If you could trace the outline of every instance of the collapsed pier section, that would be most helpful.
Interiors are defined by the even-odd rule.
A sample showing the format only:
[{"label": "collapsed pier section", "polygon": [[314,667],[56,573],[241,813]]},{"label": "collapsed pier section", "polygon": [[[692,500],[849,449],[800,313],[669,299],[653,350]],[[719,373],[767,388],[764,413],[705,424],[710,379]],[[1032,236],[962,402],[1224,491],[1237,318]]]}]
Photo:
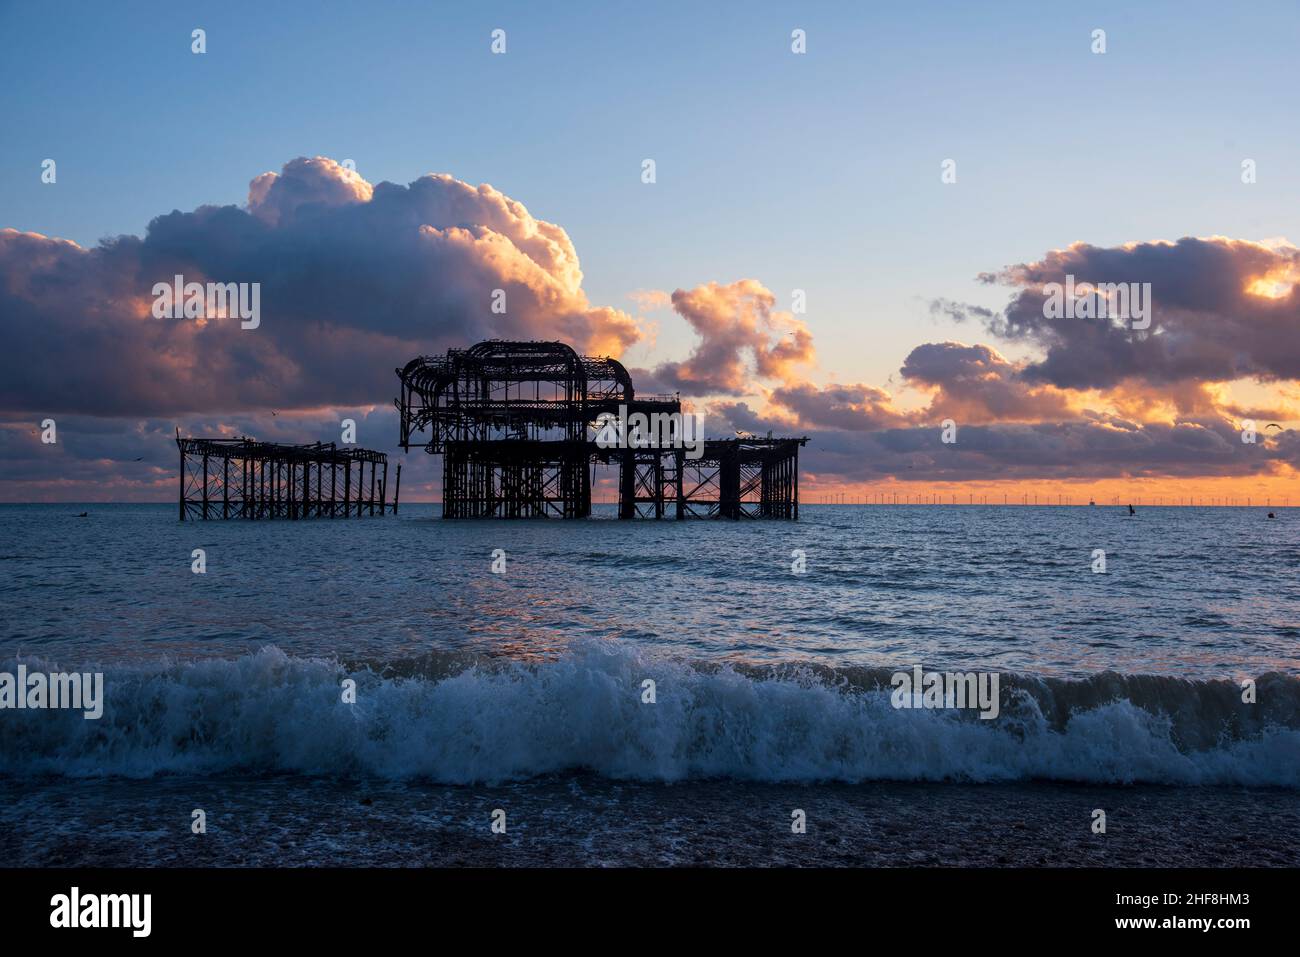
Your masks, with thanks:
[{"label": "collapsed pier section", "polygon": [[371,450],[320,443],[297,445],[262,442],[247,438],[212,438],[182,437],[176,433],[180,459],[179,520],[238,519],[294,519],[352,517],[396,512],[400,491],[400,464],[391,504],[388,500],[387,455]]},{"label": "collapsed pier section", "polygon": [[[705,440],[701,456],[692,459],[683,449],[637,450],[630,458],[632,479],[630,491],[620,482],[620,518],[708,518],[798,520],[798,453],[807,438],[747,438]],[[622,458],[620,477],[628,475],[629,458]],[[595,458],[601,460],[604,452],[598,451]]]}]

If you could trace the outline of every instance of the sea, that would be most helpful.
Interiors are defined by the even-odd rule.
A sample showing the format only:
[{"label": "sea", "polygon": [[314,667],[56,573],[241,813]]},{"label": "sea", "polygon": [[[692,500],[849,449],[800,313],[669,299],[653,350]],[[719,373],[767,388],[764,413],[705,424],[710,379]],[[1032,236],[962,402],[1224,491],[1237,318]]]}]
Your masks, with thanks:
[{"label": "sea", "polygon": [[[1300,509],[1059,506],[802,505],[799,521],[618,521],[611,505],[584,521],[442,521],[437,505],[404,503],[397,515],[287,521],[178,521],[176,505],[87,504],[0,505],[0,672],[103,674],[102,717],[71,709],[0,709],[0,859],[8,866],[999,866],[1296,866],[1300,854]],[[997,716],[895,694],[895,675],[936,672],[997,676]]]}]

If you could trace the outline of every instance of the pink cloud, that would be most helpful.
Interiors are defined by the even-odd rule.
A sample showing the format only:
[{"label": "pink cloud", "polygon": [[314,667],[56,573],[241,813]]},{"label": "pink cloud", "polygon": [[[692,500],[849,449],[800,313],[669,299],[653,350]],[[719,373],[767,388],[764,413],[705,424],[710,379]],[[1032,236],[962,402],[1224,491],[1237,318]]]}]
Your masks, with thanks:
[{"label": "pink cloud", "polygon": [[[368,182],[329,158],[298,159],[252,180],[247,208],[206,206],[153,219],[144,237],[122,236],[89,248],[32,233],[0,232],[0,410],[139,416],[389,401],[393,390],[393,369],[414,355],[491,337],[564,339],[587,351],[616,355],[641,336],[634,317],[617,308],[592,306],[582,288],[582,272],[572,243],[562,227],[534,218],[523,205],[487,185],[475,187],[445,175],[428,175],[406,186]],[[188,282],[259,282],[262,314],[259,329],[241,329],[237,320],[154,319],[150,311],[155,283],[170,283],[178,273]]]}]

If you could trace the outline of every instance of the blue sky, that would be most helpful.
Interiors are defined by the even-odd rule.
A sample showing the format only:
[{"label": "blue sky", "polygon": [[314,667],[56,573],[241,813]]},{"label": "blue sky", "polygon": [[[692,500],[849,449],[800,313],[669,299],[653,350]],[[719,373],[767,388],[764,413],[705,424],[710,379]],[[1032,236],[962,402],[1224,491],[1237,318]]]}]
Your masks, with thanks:
[{"label": "blue sky", "polygon": [[[0,206],[5,224],[90,244],[103,235],[137,233],[159,212],[245,200],[248,180],[301,154],[353,159],[367,180],[404,182],[440,170],[472,183],[489,182],[568,231],[578,249],[592,302],[628,308],[627,292],[756,277],[784,301],[794,287],[806,289],[823,378],[880,381],[893,373],[915,339],[963,333],[931,322],[925,303],[936,296],[1002,306],[1006,292],[976,284],[974,276],[1080,239],[1100,245],[1190,235],[1297,238],[1300,15],[1294,4],[999,4],[996,17],[967,4],[565,4],[563,20],[536,4],[318,4],[0,4],[0,51],[10,80],[0,88]],[[685,325],[664,322],[657,352],[680,356],[692,341]],[[59,162],[59,189],[42,189],[38,164],[48,156]],[[1245,156],[1258,161],[1259,183],[1243,187],[1238,166]],[[793,56],[788,35],[795,26],[808,31],[808,54]],[[649,156],[659,165],[654,187],[639,182],[640,161]],[[938,163],[957,159],[958,184],[941,185]],[[489,54],[489,33],[507,30],[508,55]],[[190,30],[207,30],[208,54],[190,54]],[[1106,29],[1108,53],[1090,53],[1090,33]]]}]

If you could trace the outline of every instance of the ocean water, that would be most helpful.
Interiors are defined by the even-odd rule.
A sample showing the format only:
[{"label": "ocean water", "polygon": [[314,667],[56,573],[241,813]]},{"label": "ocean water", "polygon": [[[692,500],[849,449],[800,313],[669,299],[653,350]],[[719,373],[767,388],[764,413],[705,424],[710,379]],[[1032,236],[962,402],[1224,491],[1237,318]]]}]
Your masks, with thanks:
[{"label": "ocean water", "polygon": [[[0,853],[16,863],[853,863],[917,863],[871,841],[900,824],[903,804],[948,835],[958,863],[1052,863],[1063,845],[1090,863],[1162,863],[1211,863],[1259,845],[1257,863],[1296,863],[1300,845],[1300,511],[1237,508],[1142,508],[1134,518],[1113,507],[803,506],[800,522],[617,522],[608,506],[587,522],[442,522],[431,505],[406,505],[399,516],[294,522],[177,522],[174,505],[0,505],[0,670],[103,671],[106,703],[99,721],[72,711],[0,711]],[[1000,713],[894,708],[889,675],[914,668],[998,674]],[[1089,844],[1088,815],[1104,793],[1135,829],[1106,845]],[[839,830],[788,848],[790,806],[834,813]],[[969,844],[961,823],[981,814],[1006,821],[1007,840]],[[486,823],[494,801],[509,806],[518,826],[495,844]],[[190,811],[212,801],[210,834],[190,835]],[[751,835],[737,844],[719,837],[720,818]],[[206,574],[191,572],[193,549],[206,551]],[[1257,701],[1242,702],[1242,680],[1255,679]],[[356,704],[341,700],[344,680],[356,681]],[[1231,841],[1222,820],[1246,814]],[[1094,573],[1094,549],[1105,550],[1106,573]],[[504,574],[492,573],[495,550],[504,551]],[[711,826],[693,819],[707,804]],[[1077,812],[1081,826],[1056,823]]]}]

